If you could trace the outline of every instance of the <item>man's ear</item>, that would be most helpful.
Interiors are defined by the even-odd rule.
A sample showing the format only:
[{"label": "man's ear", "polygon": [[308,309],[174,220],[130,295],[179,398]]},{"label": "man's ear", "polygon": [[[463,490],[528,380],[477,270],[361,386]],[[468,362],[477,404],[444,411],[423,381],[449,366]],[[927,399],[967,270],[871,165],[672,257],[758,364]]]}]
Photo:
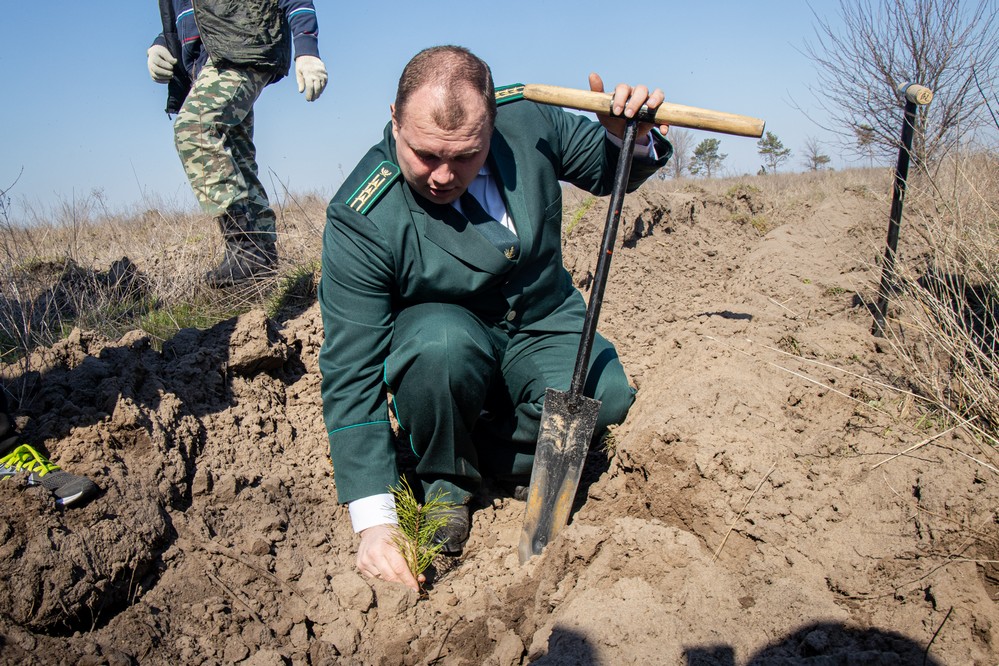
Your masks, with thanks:
[{"label": "man's ear", "polygon": [[391,118],[392,124],[393,136],[397,138],[398,137],[399,125],[398,120],[396,114],[396,109],[395,104],[390,104],[390,108]]}]

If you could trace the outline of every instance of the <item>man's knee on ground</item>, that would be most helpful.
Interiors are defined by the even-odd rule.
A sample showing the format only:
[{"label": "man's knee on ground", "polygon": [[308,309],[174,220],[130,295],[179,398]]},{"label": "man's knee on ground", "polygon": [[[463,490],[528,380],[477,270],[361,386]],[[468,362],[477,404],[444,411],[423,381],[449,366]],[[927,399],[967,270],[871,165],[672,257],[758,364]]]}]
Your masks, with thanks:
[{"label": "man's knee on ground", "polygon": [[396,334],[405,329],[405,339],[395,345],[389,360],[389,374],[402,372],[411,377],[415,375],[428,391],[446,390],[453,389],[457,386],[485,384],[481,377],[483,366],[491,363],[488,352],[485,348],[480,329],[472,321],[469,316],[453,308],[443,308],[433,303],[425,307],[415,306],[401,313],[396,323]]},{"label": "man's knee on ground", "polygon": [[602,395],[597,427],[602,430],[612,425],[618,425],[624,421],[635,399],[635,391],[625,383],[623,387],[614,387],[614,390],[605,391]]},{"label": "man's knee on ground", "polygon": [[601,369],[594,397],[601,402],[597,425],[599,432],[612,425],[618,425],[624,421],[635,399],[635,390],[630,385],[623,369],[615,354],[612,361],[607,362]]}]

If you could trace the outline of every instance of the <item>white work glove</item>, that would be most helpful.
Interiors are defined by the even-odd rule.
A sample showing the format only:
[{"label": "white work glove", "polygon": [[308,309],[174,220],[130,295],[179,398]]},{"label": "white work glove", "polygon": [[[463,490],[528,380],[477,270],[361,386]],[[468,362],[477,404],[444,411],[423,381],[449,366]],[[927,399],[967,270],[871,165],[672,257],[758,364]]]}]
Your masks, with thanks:
[{"label": "white work glove", "polygon": [[171,55],[168,49],[162,45],[154,44],[147,51],[147,64],[151,78],[156,82],[161,83],[168,83],[172,77],[173,73],[173,67],[176,63],[177,59]]},{"label": "white work glove", "polygon": [[327,72],[324,64],[320,58],[308,55],[297,56],[295,63],[295,70],[299,92],[305,92],[305,99],[310,102],[319,98],[326,86],[328,78]]}]

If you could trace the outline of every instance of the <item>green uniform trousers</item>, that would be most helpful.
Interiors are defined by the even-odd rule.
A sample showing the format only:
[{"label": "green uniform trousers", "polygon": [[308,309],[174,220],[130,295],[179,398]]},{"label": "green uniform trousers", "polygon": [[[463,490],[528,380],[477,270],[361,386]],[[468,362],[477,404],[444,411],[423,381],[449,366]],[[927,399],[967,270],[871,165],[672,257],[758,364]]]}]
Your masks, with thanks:
[{"label": "green uniform trousers", "polygon": [[[394,396],[393,410],[418,459],[416,470],[427,494],[443,490],[452,502],[465,503],[480,483],[483,472],[499,479],[530,475],[546,389],[569,390],[580,339],[580,334],[511,334],[503,323],[487,323],[460,305],[431,303],[408,307],[399,313],[394,324],[391,349],[385,364],[385,382]],[[609,425],[623,422],[636,394],[629,384],[614,347],[598,333],[594,341],[584,393],[601,401],[596,434],[601,436]]]}]

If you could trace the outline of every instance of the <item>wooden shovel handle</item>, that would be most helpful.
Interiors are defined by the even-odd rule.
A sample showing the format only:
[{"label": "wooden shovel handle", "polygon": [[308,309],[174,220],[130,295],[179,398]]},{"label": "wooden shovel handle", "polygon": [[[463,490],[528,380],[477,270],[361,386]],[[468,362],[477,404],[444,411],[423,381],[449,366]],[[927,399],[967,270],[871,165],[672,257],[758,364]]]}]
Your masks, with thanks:
[{"label": "wooden shovel handle", "polygon": [[[640,117],[641,120],[658,124],[675,126],[757,138],[763,136],[765,121],[751,117],[664,102],[656,110],[654,115],[644,108],[646,117]],[[566,107],[603,114],[611,115],[612,94],[540,84],[525,84],[523,93],[525,99],[545,104]]]}]

